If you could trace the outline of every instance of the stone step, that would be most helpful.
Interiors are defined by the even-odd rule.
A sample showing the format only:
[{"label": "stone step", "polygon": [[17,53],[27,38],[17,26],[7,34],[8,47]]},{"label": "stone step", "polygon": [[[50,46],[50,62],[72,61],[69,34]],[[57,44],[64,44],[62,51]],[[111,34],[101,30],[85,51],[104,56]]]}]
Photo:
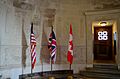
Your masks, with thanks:
[{"label": "stone step", "polygon": [[118,66],[115,64],[94,64],[93,67],[95,69],[107,69],[118,70]]},{"label": "stone step", "polygon": [[95,72],[85,71],[81,71],[80,74],[82,76],[95,78],[100,79],[98,78],[102,79],[100,78],[105,79],[120,79],[120,74],[111,74],[105,73]]},{"label": "stone step", "polygon": [[80,75],[83,76],[88,77],[97,78],[100,79],[98,78],[102,79],[100,78],[105,79],[120,79],[120,69],[119,71],[117,65],[111,64],[103,64],[105,65],[101,64],[94,64],[93,68],[87,68],[86,70],[82,71],[80,71]]},{"label": "stone step", "polygon": [[101,73],[112,74],[116,74],[120,75],[120,70],[112,70],[108,69],[110,70],[104,69],[99,69],[97,70],[93,68],[94,69],[90,68],[92,69],[88,69],[84,71],[88,72],[92,72]]}]

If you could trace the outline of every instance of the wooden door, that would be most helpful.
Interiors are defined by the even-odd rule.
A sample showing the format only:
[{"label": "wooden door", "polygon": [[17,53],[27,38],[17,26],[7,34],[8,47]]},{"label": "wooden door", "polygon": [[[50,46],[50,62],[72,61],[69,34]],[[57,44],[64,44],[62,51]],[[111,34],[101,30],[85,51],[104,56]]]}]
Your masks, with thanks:
[{"label": "wooden door", "polygon": [[112,50],[113,52],[112,47],[112,26],[105,26],[103,27],[94,27],[94,59],[97,60],[112,60]]}]

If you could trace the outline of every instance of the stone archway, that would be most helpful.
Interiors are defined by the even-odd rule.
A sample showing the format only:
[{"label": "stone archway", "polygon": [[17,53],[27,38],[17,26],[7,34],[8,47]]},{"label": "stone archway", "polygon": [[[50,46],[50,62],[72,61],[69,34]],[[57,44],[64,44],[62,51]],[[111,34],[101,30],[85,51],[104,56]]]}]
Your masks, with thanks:
[{"label": "stone archway", "polygon": [[[120,24],[119,20],[120,10],[109,10],[107,11],[98,11],[94,12],[96,11],[92,12],[85,12],[85,15],[86,19],[85,17],[86,21],[86,59],[87,67],[93,67],[93,62],[94,64],[93,60],[94,62],[93,49],[93,40],[92,27],[92,23],[96,21],[112,20],[116,21],[116,25],[119,26]],[[119,57],[120,59],[120,53],[118,48],[119,46],[119,27],[117,27],[117,33],[118,31],[117,37],[118,41],[117,39],[116,52],[116,60],[115,58],[117,65],[118,63],[118,67],[119,67],[120,61]]]}]

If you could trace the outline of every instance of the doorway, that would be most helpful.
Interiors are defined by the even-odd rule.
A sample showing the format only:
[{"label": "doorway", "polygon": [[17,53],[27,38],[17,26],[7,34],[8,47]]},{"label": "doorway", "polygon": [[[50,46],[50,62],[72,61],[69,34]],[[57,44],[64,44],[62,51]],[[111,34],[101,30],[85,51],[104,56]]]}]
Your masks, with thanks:
[{"label": "doorway", "polygon": [[98,26],[95,26],[94,29],[94,46],[93,44],[94,48],[93,46],[94,57],[94,61],[98,63],[100,62],[100,63],[104,62],[102,63],[114,62],[114,52],[113,43],[112,39],[113,41],[113,36],[112,25],[108,26],[100,26],[102,27]]}]

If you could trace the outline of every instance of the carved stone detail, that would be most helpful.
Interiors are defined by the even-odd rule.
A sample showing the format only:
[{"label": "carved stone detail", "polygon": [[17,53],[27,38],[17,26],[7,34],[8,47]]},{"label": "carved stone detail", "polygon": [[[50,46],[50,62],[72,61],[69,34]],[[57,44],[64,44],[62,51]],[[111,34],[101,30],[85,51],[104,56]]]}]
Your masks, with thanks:
[{"label": "carved stone detail", "polygon": [[107,9],[120,8],[120,0],[93,0],[92,4],[93,4],[95,9]]},{"label": "carved stone detail", "polygon": [[33,7],[34,4],[32,0],[14,0],[13,2],[13,6],[19,8],[27,10],[32,10],[34,6]]},{"label": "carved stone detail", "polygon": [[47,22],[48,22],[48,26],[52,26],[55,18],[56,10],[57,9],[45,9],[44,13],[44,17]]}]

